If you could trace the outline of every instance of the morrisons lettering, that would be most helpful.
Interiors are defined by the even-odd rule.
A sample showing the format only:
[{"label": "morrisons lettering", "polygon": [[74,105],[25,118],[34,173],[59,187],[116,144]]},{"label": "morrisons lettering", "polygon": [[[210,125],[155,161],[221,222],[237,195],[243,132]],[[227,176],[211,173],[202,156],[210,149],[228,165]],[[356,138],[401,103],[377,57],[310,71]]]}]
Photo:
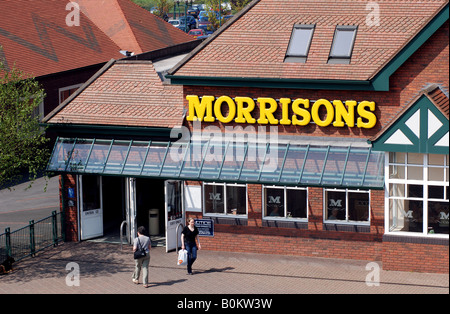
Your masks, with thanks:
[{"label": "morrisons lettering", "polygon": [[[348,100],[344,102],[337,100],[330,101],[322,99],[312,102],[308,99],[298,98],[294,100],[287,98],[281,98],[278,103],[275,99],[266,97],[260,97],[255,100],[249,97],[235,97],[234,99],[228,96],[222,96],[217,98],[213,96],[204,96],[200,99],[198,95],[189,95],[185,98],[189,101],[189,114],[186,119],[190,121],[217,122],[216,120],[222,123],[229,123],[233,122],[243,124],[286,125],[305,126],[313,122],[321,127],[326,127],[332,125],[335,127],[344,127],[344,126],[370,129],[374,127],[377,121],[375,113],[375,102],[365,101],[357,102],[353,100]],[[259,116],[255,117],[253,112],[256,107],[256,103],[259,103]],[[281,119],[275,118],[276,112],[281,109]],[[223,114],[223,106],[227,106],[228,110],[226,115]],[[324,111],[326,115],[320,115]],[[293,114],[289,115],[291,111]]]}]

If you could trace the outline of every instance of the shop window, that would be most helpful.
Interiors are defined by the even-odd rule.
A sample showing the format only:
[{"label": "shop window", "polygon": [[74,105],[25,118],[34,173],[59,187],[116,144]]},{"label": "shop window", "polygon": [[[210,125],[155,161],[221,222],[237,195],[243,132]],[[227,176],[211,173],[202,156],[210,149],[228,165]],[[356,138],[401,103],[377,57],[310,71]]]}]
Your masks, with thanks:
[{"label": "shop window", "polygon": [[386,186],[388,190],[387,206],[388,212],[386,216],[389,226],[389,232],[398,233],[413,233],[425,235],[443,235],[448,237],[449,231],[449,155],[438,155],[411,153],[388,153],[390,158],[386,158],[390,172],[388,177]]},{"label": "shop window", "polygon": [[307,219],[307,206],[308,202],[307,189],[305,188],[272,187],[263,186],[264,194],[264,219],[289,219],[293,218],[302,219]]},{"label": "shop window", "polygon": [[357,31],[357,26],[337,26],[335,30],[334,38],[332,44],[329,58],[328,63],[335,64],[349,64],[352,54],[355,40]]},{"label": "shop window", "polygon": [[335,223],[369,223],[369,210],[370,206],[369,193],[368,191],[352,190],[330,190],[324,190],[325,196],[325,212],[324,217],[326,222]]},{"label": "shop window", "polygon": [[285,62],[292,62],[305,63],[307,58],[313,35],[315,25],[294,25],[291,37],[286,55]]},{"label": "shop window", "polygon": [[203,183],[203,205],[205,215],[228,215],[239,216],[247,215],[247,190],[246,185],[219,183]]}]

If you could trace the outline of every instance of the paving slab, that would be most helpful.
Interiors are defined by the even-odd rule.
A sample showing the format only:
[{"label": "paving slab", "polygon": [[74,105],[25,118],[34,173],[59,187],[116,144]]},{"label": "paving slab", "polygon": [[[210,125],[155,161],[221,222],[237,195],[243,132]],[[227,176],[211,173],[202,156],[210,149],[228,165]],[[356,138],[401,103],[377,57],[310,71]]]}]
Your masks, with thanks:
[{"label": "paving slab", "polygon": [[116,244],[84,241],[79,243],[62,243],[56,247],[47,249],[34,257],[27,258],[17,263],[15,271],[9,274],[0,276],[0,294],[132,294],[173,295],[243,295],[330,294],[449,294],[449,276],[445,274],[434,274],[386,271],[377,268],[381,264],[366,261],[344,260],[260,254],[222,252],[200,250],[198,254],[198,259],[194,265],[194,276],[188,276],[185,267],[176,265],[177,256],[176,252],[166,253],[163,247],[152,248],[150,267],[150,288],[144,288],[142,284],[132,284],[131,277],[134,267],[134,263],[130,246],[124,246],[123,250]]}]

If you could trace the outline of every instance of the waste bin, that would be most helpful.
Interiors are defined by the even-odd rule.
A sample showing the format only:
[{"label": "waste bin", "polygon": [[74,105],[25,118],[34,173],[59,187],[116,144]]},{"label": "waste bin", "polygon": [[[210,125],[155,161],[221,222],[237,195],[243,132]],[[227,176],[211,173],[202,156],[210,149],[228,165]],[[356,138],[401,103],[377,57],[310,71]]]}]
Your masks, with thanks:
[{"label": "waste bin", "polygon": [[149,212],[149,235],[159,235],[159,209],[150,209]]}]

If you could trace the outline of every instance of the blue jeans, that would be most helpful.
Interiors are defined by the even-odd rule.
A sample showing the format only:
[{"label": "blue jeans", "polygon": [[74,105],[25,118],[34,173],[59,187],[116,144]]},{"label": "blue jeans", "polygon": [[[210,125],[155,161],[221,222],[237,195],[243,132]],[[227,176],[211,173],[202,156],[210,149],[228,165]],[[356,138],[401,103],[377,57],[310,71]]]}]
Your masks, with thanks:
[{"label": "blue jeans", "polygon": [[188,273],[192,273],[192,266],[195,261],[197,258],[197,248],[196,244],[187,243],[186,242],[185,247],[188,253],[188,262],[187,269]]}]

